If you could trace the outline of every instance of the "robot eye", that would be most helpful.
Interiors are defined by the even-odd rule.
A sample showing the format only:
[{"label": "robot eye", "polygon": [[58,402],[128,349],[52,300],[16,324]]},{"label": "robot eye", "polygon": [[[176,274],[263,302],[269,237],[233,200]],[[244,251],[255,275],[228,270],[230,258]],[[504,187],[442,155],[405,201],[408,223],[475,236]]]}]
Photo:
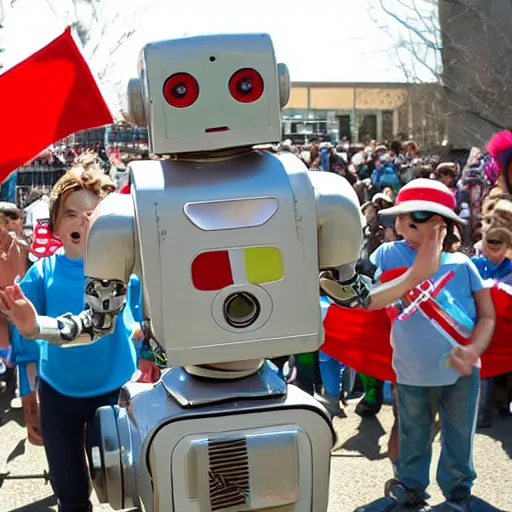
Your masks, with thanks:
[{"label": "robot eye", "polygon": [[237,101],[243,103],[251,103],[257,101],[262,96],[264,89],[264,82],[260,74],[256,70],[249,68],[245,68],[237,71],[232,75],[229,81],[229,90],[233,98]]},{"label": "robot eye", "polygon": [[199,95],[199,85],[196,79],[191,75],[187,73],[176,73],[167,78],[163,87],[163,96],[167,103],[173,107],[178,108],[184,108],[189,107],[195,103]]}]

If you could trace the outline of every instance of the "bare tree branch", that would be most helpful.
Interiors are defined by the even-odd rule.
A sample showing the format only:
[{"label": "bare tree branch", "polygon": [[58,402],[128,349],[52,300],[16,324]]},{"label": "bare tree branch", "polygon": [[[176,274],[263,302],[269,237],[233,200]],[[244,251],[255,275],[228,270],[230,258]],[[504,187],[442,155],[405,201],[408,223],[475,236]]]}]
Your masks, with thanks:
[{"label": "bare tree branch", "polygon": [[[431,90],[433,104],[428,108],[415,113],[415,129],[418,134],[427,134],[430,129],[424,129],[424,124],[434,123],[436,114],[440,125],[449,124],[453,143],[457,145],[468,145],[485,140],[495,131],[512,125],[512,37],[508,22],[512,17],[512,3],[493,0],[395,0],[394,7],[390,7],[390,0],[379,0],[378,4],[392,22],[397,23],[406,34],[398,33],[384,24],[384,28],[395,41],[396,63],[411,84],[421,83],[421,70],[428,70],[438,81],[437,93]],[[419,103],[422,107],[428,107],[427,102],[422,102],[420,96]],[[427,5],[436,9],[428,11]]]}]

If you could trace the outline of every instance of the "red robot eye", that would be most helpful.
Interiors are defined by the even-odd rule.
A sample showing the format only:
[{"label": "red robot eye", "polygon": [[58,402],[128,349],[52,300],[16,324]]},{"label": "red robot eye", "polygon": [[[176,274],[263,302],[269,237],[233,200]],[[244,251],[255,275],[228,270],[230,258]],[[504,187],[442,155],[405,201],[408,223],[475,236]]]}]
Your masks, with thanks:
[{"label": "red robot eye", "polygon": [[260,74],[256,70],[249,68],[245,68],[239,70],[233,74],[229,81],[229,90],[232,96],[236,101],[244,103],[251,103],[257,101],[262,96],[264,89],[264,82]]},{"label": "red robot eye", "polygon": [[178,108],[184,108],[189,107],[195,103],[199,95],[199,85],[196,79],[191,75],[187,73],[176,73],[167,78],[163,87],[163,95],[167,103],[173,107]]}]

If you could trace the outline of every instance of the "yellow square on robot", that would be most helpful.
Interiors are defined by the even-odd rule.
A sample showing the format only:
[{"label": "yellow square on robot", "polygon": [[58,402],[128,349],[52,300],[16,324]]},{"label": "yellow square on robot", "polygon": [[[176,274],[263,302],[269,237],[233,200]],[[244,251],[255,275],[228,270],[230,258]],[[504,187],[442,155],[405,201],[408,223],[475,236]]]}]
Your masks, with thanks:
[{"label": "yellow square on robot", "polygon": [[244,249],[244,257],[247,281],[251,284],[261,284],[281,280],[284,276],[284,268],[281,253],[277,248],[271,247],[253,247]]}]

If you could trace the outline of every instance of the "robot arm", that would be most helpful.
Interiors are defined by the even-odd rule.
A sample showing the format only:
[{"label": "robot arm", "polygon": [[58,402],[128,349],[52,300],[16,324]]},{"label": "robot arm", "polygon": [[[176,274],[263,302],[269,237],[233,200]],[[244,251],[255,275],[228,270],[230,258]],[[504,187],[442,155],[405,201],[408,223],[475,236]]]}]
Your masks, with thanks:
[{"label": "robot arm", "polygon": [[31,337],[35,339],[44,339],[51,343],[66,346],[77,346],[91,343],[115,330],[117,315],[122,312],[125,305],[128,281],[136,263],[138,252],[134,230],[134,206],[130,195],[111,194],[100,203],[92,219],[87,239],[84,268],[87,279],[84,292],[86,309],[77,315],[67,314],[55,318],[44,316],[37,316],[37,332]]},{"label": "robot arm", "polygon": [[333,173],[325,172],[310,172],[310,178],[315,190],[319,236],[319,248],[320,286],[326,295],[337,304],[346,307],[367,306],[369,302],[369,286],[371,282],[368,278],[356,273],[356,265],[359,258],[363,237],[364,218],[361,213],[357,196],[354,190],[347,180]]}]

